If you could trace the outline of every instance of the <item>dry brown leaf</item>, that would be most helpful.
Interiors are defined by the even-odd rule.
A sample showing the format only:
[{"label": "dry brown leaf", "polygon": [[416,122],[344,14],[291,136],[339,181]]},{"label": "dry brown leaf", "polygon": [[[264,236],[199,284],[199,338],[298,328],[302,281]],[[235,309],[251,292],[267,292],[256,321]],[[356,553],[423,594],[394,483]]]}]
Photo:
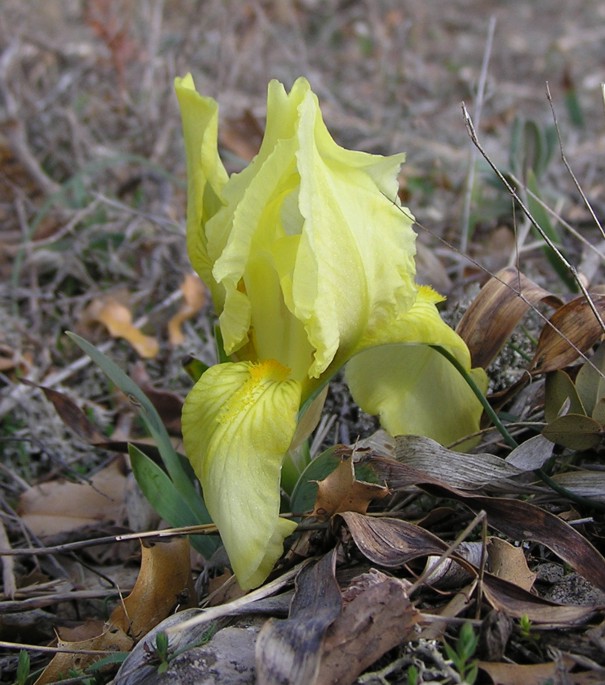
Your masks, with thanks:
[{"label": "dry brown leaf", "polygon": [[183,295],[183,304],[177,312],[170,320],[168,324],[169,341],[173,346],[181,345],[185,339],[182,329],[182,324],[187,320],[195,316],[204,306],[207,300],[207,293],[204,285],[196,273],[188,273],[181,284],[181,291]]},{"label": "dry brown leaf", "polygon": [[506,463],[524,471],[532,471],[542,467],[546,461],[551,458],[554,447],[553,443],[545,438],[541,435],[536,435],[522,442],[514,449],[509,454],[505,459]]},{"label": "dry brown leaf", "polygon": [[[561,675],[560,666],[557,662],[552,662],[537,664],[517,664],[480,661],[478,663],[479,668],[487,673],[495,685],[519,685],[520,682],[524,685],[543,685],[549,681],[553,683],[564,682],[560,680]],[[565,666],[570,668],[574,665],[572,659],[566,659]],[[574,681],[564,681],[567,682],[576,682]],[[564,671],[567,673],[567,667]]]},{"label": "dry brown leaf", "polygon": [[504,654],[513,629],[513,620],[503,612],[492,609],[484,618],[481,623],[479,634],[478,651],[479,656],[489,662],[501,661]]},{"label": "dry brown leaf", "polygon": [[[581,353],[586,354],[604,333],[590,305],[584,296],[580,296],[561,307],[549,318],[550,325],[545,325],[540,335],[537,348],[530,367],[534,373],[543,373],[564,368],[577,360]],[[601,316],[605,317],[605,295],[591,295],[594,306]]]},{"label": "dry brown leaf", "polygon": [[[447,548],[446,544],[439,538],[421,527],[411,523],[386,517],[375,518],[352,512],[343,512],[338,515],[343,518],[359,550],[372,562],[384,568],[395,568],[415,559],[432,555],[441,556]],[[463,559],[461,564],[466,568],[473,568]],[[462,558],[456,556],[456,561]]]},{"label": "dry brown leaf", "polygon": [[18,511],[23,521],[33,533],[42,538],[48,536],[75,530],[101,522],[119,524],[123,522],[125,515],[125,500],[127,480],[123,459],[119,458],[93,476],[88,483],[75,483],[62,480],[55,480],[29,488],[20,497]]},{"label": "dry brown leaf", "polygon": [[353,511],[361,513],[365,513],[372,500],[383,498],[389,494],[388,487],[357,480],[352,458],[351,450],[342,452],[340,464],[325,479],[317,482],[318,490],[314,509],[311,515],[321,519],[327,519],[337,513],[345,511]]},{"label": "dry brown leaf", "polygon": [[73,400],[63,393],[47,387],[34,384],[29,381],[23,380],[27,384],[39,388],[53,405],[60,418],[66,426],[72,430],[80,437],[91,445],[103,445],[108,442],[107,437],[92,423],[81,409],[76,404]]},{"label": "dry brown leaf", "polygon": [[[398,567],[414,559],[431,555],[442,555],[447,549],[447,544],[428,531],[402,520],[385,517],[370,517],[351,512],[344,512],[339,515],[344,519],[348,530],[361,553],[372,562],[387,568]],[[484,573],[482,587],[484,596],[494,609],[501,611],[514,618],[520,618],[525,615],[533,622],[561,625],[586,622],[598,608],[583,606],[564,606],[543,599],[526,591],[520,587],[489,573]],[[472,575],[478,576],[479,570],[456,553],[451,553],[451,558]]]},{"label": "dry brown leaf", "polygon": [[516,541],[530,540],[546,546],[572,567],[589,582],[605,591],[605,560],[596,548],[578,531],[555,515],[527,502],[507,498],[470,495],[447,484],[434,475],[424,473],[418,469],[386,457],[372,457],[368,461],[380,477],[394,490],[415,485],[434,495],[455,499],[464,503],[476,513],[483,510],[487,513],[489,526]]},{"label": "dry brown leaf", "polygon": [[488,541],[488,549],[489,569],[492,574],[516,585],[528,591],[531,591],[537,575],[529,569],[523,550],[500,538],[495,537],[491,537]]},{"label": "dry brown leaf", "polygon": [[605,503],[605,472],[597,470],[578,470],[565,473],[555,474],[552,479],[566,489],[578,496]]},{"label": "dry brown leaf", "polygon": [[128,341],[142,358],[155,358],[159,351],[159,344],[156,338],[144,334],[133,324],[131,310],[113,297],[94,299],[85,312],[85,320],[102,323],[113,337],[122,338]]},{"label": "dry brown leaf", "polygon": [[[133,641],[120,629],[114,626],[106,625],[102,633],[94,637],[79,641],[68,642],[58,639],[58,647],[74,650],[74,652],[57,653],[46,667],[40,676],[33,685],[44,685],[64,679],[73,669],[80,672],[101,658],[107,656],[107,652],[130,651]],[[99,651],[99,655],[81,652],[88,650]]]},{"label": "dry brown leaf", "polygon": [[315,682],[318,673],[324,637],[330,625],[338,618],[342,610],[342,601],[341,592],[335,576],[336,553],[333,549],[317,563],[303,568],[296,578],[296,589],[290,608],[289,617],[284,620],[269,620],[259,633],[256,646],[257,682],[263,685],[277,685],[286,681],[291,685],[310,685]]},{"label": "dry brown leaf", "polygon": [[[149,438],[128,437],[118,426],[111,438],[106,437],[88,418],[72,399],[58,391],[32,383],[24,378],[22,382],[42,390],[54,407],[64,424],[83,440],[92,445],[116,452],[127,453],[129,444],[135,445],[159,464],[160,460],[154,441]],[[157,410],[167,430],[180,439],[181,435],[181,425],[180,418],[183,402],[182,398],[175,393],[154,388],[150,383],[150,379],[142,365],[135,364],[131,373],[132,379],[138,384]],[[125,407],[130,414],[131,404]],[[117,401],[122,401],[123,397],[119,395]],[[117,439],[121,433],[123,439]]]},{"label": "dry brown leaf", "polygon": [[465,489],[476,489],[487,486],[496,486],[500,480],[503,484],[510,483],[510,479],[522,475],[522,471],[500,457],[487,453],[468,454],[447,449],[434,440],[421,436],[402,435],[395,438],[395,453],[397,461],[401,462],[454,487]]},{"label": "dry brown leaf", "polygon": [[348,685],[356,680],[357,676],[389,650],[411,639],[420,616],[407,595],[408,583],[371,568],[369,572],[355,578],[344,592],[342,613],[327,631],[318,676],[314,685]]},{"label": "dry brown leaf", "polygon": [[141,568],[132,592],[114,609],[109,621],[137,641],[162,620],[178,609],[195,606],[195,592],[191,575],[190,550],[189,541],[185,538],[174,538],[166,541],[142,543],[142,553]]},{"label": "dry brown leaf", "polygon": [[[473,577],[466,569],[462,567],[453,559],[449,558],[442,561],[440,555],[434,555],[427,558],[424,571],[428,573],[426,577],[426,581],[431,587],[439,589],[448,589],[459,588]],[[476,567],[480,566],[483,555],[484,546],[483,542],[471,541],[473,542],[463,542],[458,545],[456,549],[456,554],[464,558]],[[435,567],[433,571],[430,570]]]},{"label": "dry brown leaf", "polygon": [[383,655],[388,650],[406,640],[418,621],[419,614],[412,605],[406,593],[409,584],[402,580],[390,577],[374,569],[355,578],[341,595],[334,571],[336,555],[334,549],[312,567],[303,568],[297,579],[296,588],[288,620],[268,622],[260,632],[256,647],[257,681],[260,685],[276,685],[287,682],[291,685],[327,685],[333,683],[344,685],[354,682],[357,675]]},{"label": "dry brown leaf", "polygon": [[487,368],[495,358],[499,351],[530,307],[542,302],[556,308],[561,304],[561,300],[551,293],[542,288],[514,268],[509,267],[497,273],[485,284],[460,321],[456,330],[465,341],[471,353],[473,367]]},{"label": "dry brown leaf", "polygon": [[605,591],[605,560],[598,550],[576,529],[553,514],[539,507],[523,501],[496,497],[469,496],[450,488],[437,488],[431,485],[426,488],[432,492],[440,490],[442,495],[456,498],[476,512],[484,510],[488,517],[488,525],[514,540],[522,541],[529,540],[546,546],[567,563],[590,583]]}]

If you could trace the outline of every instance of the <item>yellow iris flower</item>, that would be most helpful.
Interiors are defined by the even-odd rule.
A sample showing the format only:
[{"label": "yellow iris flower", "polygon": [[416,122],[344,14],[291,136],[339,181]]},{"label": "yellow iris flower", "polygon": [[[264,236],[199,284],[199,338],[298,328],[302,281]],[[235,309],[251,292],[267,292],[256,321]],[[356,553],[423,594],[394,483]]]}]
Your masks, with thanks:
[{"label": "yellow iris flower", "polygon": [[[447,443],[477,430],[482,407],[457,370],[429,345],[441,345],[470,371],[470,356],[462,339],[442,321],[435,304],[443,299],[430,288],[415,285],[413,216],[398,203],[397,175],[405,155],[382,156],[346,150],[335,143],[325,126],[317,99],[306,79],[299,77],[288,94],[278,81],[269,83],[266,130],[259,153],[242,172],[228,176],[217,151],[218,103],[197,93],[191,75],[176,80],[187,155],[188,188],[187,243],[191,262],[210,289],[219,321],[225,351],[233,361],[211,367],[198,381],[186,399],[183,415],[184,449],[202,485],[206,505],[219,531],[240,585],[247,590],[262,583],[281,554],[284,539],[296,525],[279,517],[281,467],[296,430],[299,408],[347,361],[347,378],[354,398],[362,408],[378,415],[390,434],[415,433]],[[485,386],[484,371],[472,370],[479,384]]]}]

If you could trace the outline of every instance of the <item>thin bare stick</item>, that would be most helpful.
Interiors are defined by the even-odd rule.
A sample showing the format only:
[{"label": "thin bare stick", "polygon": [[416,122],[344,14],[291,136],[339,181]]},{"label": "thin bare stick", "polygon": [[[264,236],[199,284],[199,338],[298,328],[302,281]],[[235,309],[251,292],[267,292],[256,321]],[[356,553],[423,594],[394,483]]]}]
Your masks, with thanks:
[{"label": "thin bare stick", "polygon": [[542,228],[534,218],[530,211],[519,195],[492,161],[483,148],[480,143],[471,117],[463,101],[461,106],[467,130],[472,141],[499,179],[519,205],[526,217],[543,238],[545,242],[555,253],[568,270],[569,270],[590,307],[601,329],[605,332],[605,323],[588,292],[574,265],[569,262],[550,238],[545,233]]},{"label": "thin bare stick", "polygon": [[[14,567],[14,559],[9,555],[2,556],[2,577],[3,581],[4,595],[13,599],[17,590]],[[10,542],[3,523],[0,519],[0,554],[6,550],[10,550],[11,548]]]},{"label": "thin bare stick", "polygon": [[421,587],[426,581],[451,555],[469,535],[476,526],[483,521],[486,517],[485,511],[480,510],[470,522],[442,554],[434,565],[428,565],[423,572],[410,587],[408,591],[408,596],[411,597],[415,591]]},{"label": "thin bare stick", "polygon": [[[461,222],[461,227],[460,250],[465,254],[468,250],[468,245],[470,213],[475,175],[475,168],[477,153],[476,149],[472,144],[469,149],[468,170],[465,185],[465,191]],[[489,22],[487,38],[484,51],[480,75],[478,83],[474,116],[478,126],[479,125],[485,94],[489,61],[491,53],[496,23],[496,17],[492,15]]]},{"label": "thin bare stick", "polygon": [[30,555],[37,556],[43,556],[76,551],[85,548],[119,542],[150,538],[155,539],[185,535],[200,534],[217,534],[218,530],[214,524],[201,524],[190,526],[118,535],[102,537],[43,547],[13,548],[1,550],[0,556]]},{"label": "thin bare stick", "polygon": [[[10,601],[0,601],[0,611],[3,615],[9,613],[16,613],[40,609],[65,602],[73,602],[77,600],[84,600],[101,599],[106,598],[108,594],[115,595],[116,590],[71,590],[63,592],[55,592],[51,594],[41,594],[31,597],[22,597],[23,593],[18,593],[17,599]],[[129,592],[133,588],[124,588],[123,592]]]},{"label": "thin bare stick", "polygon": [[557,135],[560,151],[561,159],[574,183],[576,188],[580,194],[585,205],[591,215],[593,220],[599,229],[604,239],[605,237],[605,232],[590,203],[569,164],[565,155],[561,136],[555,109],[548,82],[546,82],[546,94],[551,110],[554,124]]},{"label": "thin bare stick", "polygon": [[60,653],[72,653],[76,654],[101,655],[113,654],[116,650],[90,650],[61,647],[52,647],[22,643],[16,643],[4,641],[0,641],[0,648],[20,650],[27,650],[37,652],[51,653],[55,654]]},{"label": "thin bare stick", "polygon": [[[554,219],[577,240],[582,243],[585,247],[596,255],[605,262],[605,254],[596,246],[560,216],[557,211],[552,209],[546,202],[526,187],[524,191]],[[516,185],[521,186],[521,181],[515,175],[511,174],[511,179]]]}]

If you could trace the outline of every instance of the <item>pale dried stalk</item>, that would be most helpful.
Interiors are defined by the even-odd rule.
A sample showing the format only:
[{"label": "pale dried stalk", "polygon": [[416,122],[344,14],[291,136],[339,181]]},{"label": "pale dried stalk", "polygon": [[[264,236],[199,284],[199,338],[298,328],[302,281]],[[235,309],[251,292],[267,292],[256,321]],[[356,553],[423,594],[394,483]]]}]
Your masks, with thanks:
[{"label": "pale dried stalk", "polygon": [[576,267],[570,263],[553,242],[534,218],[530,211],[519,195],[489,157],[480,143],[471,117],[464,103],[462,103],[462,108],[465,124],[470,137],[473,143],[511,195],[519,205],[524,214],[531,224],[539,233],[542,237],[547,245],[554,251],[557,256],[572,275],[601,328],[605,334],[605,324],[601,316],[577,271]]}]

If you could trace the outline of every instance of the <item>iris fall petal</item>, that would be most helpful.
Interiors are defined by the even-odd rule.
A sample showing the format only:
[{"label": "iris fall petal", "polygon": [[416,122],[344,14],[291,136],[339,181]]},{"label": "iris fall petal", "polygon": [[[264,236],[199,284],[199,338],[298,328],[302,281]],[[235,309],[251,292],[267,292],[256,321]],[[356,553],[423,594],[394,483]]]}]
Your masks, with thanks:
[{"label": "iris fall petal", "polygon": [[214,366],[205,372],[189,394],[185,402],[182,419],[185,450],[202,485],[206,505],[221,534],[222,540],[239,583],[245,590],[256,586],[264,580],[283,551],[283,540],[296,527],[295,523],[279,518],[281,465],[295,431],[300,398],[300,384],[288,378],[288,370],[277,362],[269,361],[257,364],[249,362],[227,363]]},{"label": "iris fall petal", "polygon": [[362,351],[351,359],[346,368],[346,379],[354,399],[364,411],[379,416],[382,425],[391,435],[414,434],[430,437],[445,445],[477,432],[483,408],[464,378],[450,362],[430,345],[441,346],[453,355],[483,391],[487,389],[487,377],[483,369],[471,369],[468,349],[461,337],[441,319],[435,304],[444,299],[428,287],[420,287],[416,301],[410,310],[381,330],[375,329],[368,331],[361,347]]}]

